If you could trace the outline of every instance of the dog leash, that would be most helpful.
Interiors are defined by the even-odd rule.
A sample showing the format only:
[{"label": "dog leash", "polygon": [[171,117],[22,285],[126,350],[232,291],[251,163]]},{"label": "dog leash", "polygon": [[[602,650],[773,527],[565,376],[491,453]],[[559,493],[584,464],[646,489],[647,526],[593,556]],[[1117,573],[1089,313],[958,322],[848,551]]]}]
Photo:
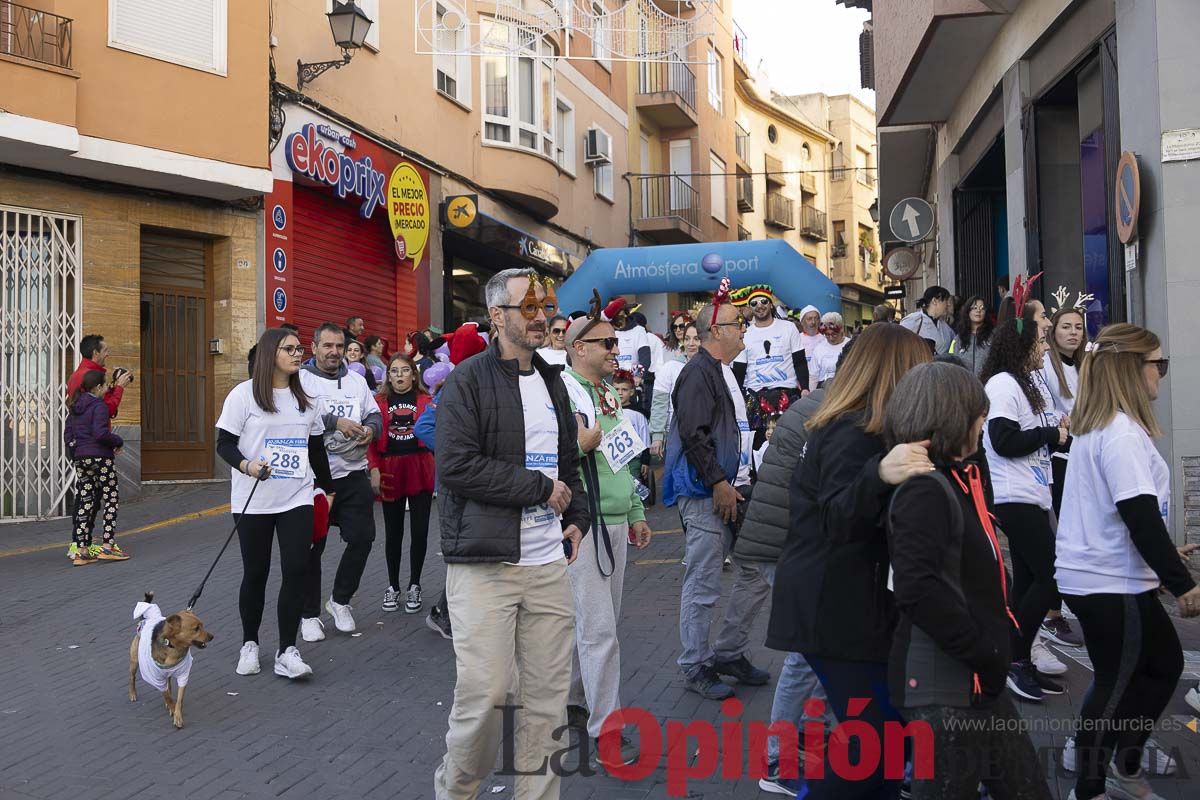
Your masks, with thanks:
[{"label": "dog leash", "polygon": [[237,515],[234,527],[218,554],[186,606],[186,610],[191,611],[201,595],[206,583],[226,549],[232,540],[233,536],[237,533],[240,521],[244,516],[258,485],[269,477],[264,470],[255,480],[241,514]]}]

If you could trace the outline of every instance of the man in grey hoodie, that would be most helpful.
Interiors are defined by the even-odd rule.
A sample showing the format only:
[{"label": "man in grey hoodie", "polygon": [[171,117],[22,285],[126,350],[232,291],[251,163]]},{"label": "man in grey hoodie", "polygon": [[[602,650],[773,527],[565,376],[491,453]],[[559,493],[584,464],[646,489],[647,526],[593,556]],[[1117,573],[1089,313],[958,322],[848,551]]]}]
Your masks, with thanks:
[{"label": "man in grey hoodie", "polygon": [[[301,374],[303,389],[322,403],[326,448],[328,452],[334,491],[331,496],[330,525],[337,525],[346,544],[335,578],[332,593],[325,605],[339,631],[350,633],[356,629],[349,602],[357,590],[375,538],[374,495],[369,478],[366,454],[370,440],[382,434],[382,417],[364,378],[348,370],[344,361],[345,337],[341,327],[332,323],[324,323],[315,330],[313,340],[313,362],[305,366]],[[319,619],[319,572],[309,580],[315,584],[316,599],[307,593],[301,627],[302,638],[307,642],[324,639],[323,626]]]}]

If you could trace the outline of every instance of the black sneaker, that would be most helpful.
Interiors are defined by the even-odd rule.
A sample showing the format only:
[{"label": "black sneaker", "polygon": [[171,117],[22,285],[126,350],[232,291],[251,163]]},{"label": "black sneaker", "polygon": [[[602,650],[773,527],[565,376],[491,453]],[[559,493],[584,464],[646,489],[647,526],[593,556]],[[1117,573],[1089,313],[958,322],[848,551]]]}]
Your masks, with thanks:
[{"label": "black sneaker", "polygon": [[440,606],[436,605],[431,608],[429,613],[426,618],[426,625],[432,630],[446,640],[453,640],[452,633],[451,624],[448,614],[444,613]]},{"label": "black sneaker", "polygon": [[605,760],[605,755],[601,750],[599,737],[593,741],[596,755],[595,760],[598,765],[606,769],[626,766],[636,763],[639,757],[639,749],[627,736],[615,734],[607,734],[613,736],[619,735],[620,746],[617,753],[616,761]]},{"label": "black sneaker", "polygon": [[730,661],[715,661],[713,668],[718,675],[730,676],[737,679],[739,683],[752,686],[760,686],[765,685],[770,681],[771,675],[767,671],[753,666],[744,654]]},{"label": "black sneaker", "polygon": [[1029,659],[1011,663],[1006,682],[1008,689],[1021,698],[1033,702],[1041,702],[1044,698],[1044,692],[1037,679],[1036,672]]},{"label": "black sneaker", "polygon": [[582,731],[586,731],[590,713],[586,707],[575,705],[567,705],[567,723],[569,727]]},{"label": "black sneaker", "polygon": [[1074,631],[1066,617],[1046,618],[1042,624],[1040,629],[1044,637],[1062,646],[1075,647],[1083,647],[1083,639],[1078,633]]},{"label": "black sneaker", "polygon": [[[781,776],[778,761],[767,760],[766,765],[766,776],[760,779],[758,783],[760,790],[770,793],[796,797],[802,784],[801,778],[785,778]],[[804,765],[804,752],[800,750],[799,764]]]},{"label": "black sneaker", "polygon": [[686,680],[685,689],[695,692],[706,699],[717,700],[724,700],[734,695],[734,688],[721,681],[720,677],[714,668],[710,666],[704,666],[692,677]]},{"label": "black sneaker", "polygon": [[1042,691],[1043,695],[1059,695],[1064,694],[1065,690],[1064,685],[1055,678],[1038,670],[1034,666],[1033,671],[1035,679]]}]

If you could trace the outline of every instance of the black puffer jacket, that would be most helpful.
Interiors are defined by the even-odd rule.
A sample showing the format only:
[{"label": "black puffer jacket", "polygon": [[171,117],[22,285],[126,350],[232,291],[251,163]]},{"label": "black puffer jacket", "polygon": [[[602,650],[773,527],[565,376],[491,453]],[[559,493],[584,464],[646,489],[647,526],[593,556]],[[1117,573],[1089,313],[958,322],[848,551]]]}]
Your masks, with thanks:
[{"label": "black puffer jacket", "polygon": [[779,420],[767,448],[745,519],[736,541],[734,553],[744,561],[777,563],[787,537],[790,514],[789,486],[793,472],[800,464],[809,436],[804,425],[819,406],[826,390],[818,389],[788,408]]},{"label": "black puffer jacket", "polygon": [[[436,461],[442,554],[447,563],[520,562],[520,519],[523,507],[546,503],[553,490],[553,481],[543,473],[525,468],[525,431],[517,361],[501,359],[494,340],[487,350],[459,364],[444,385],[438,403],[436,433]],[[588,527],[587,501],[580,477],[577,444],[577,427],[560,371],[534,353],[532,364],[546,382],[558,422],[558,476],[572,491],[571,503],[562,516],[563,529],[573,524],[586,534]]]}]

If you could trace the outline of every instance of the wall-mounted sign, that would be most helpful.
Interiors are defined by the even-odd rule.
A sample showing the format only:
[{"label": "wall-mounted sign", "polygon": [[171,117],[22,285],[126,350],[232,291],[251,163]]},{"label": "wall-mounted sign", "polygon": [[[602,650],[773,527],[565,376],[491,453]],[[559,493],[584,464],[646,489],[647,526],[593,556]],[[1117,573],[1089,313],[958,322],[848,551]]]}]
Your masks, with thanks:
[{"label": "wall-mounted sign", "polygon": [[335,150],[319,139],[315,124],[308,123],[299,131],[289,136],[284,143],[284,155],[291,170],[333,187],[340,198],[352,195],[362,198],[360,216],[369,219],[376,208],[386,205],[385,189],[387,184],[387,175],[374,168],[374,163],[370,155],[358,160]]},{"label": "wall-mounted sign", "polygon": [[934,212],[930,204],[922,198],[910,197],[902,200],[893,208],[889,218],[889,226],[896,239],[912,243],[918,242],[928,237],[934,227],[935,217]]},{"label": "wall-mounted sign", "polygon": [[1120,158],[1116,172],[1115,200],[1116,222],[1118,237],[1123,244],[1127,244],[1137,236],[1137,222],[1140,209],[1140,177],[1136,155],[1131,152],[1125,151]]},{"label": "wall-mounted sign", "polygon": [[349,149],[353,149],[357,148],[357,142],[352,135],[341,132],[326,124],[317,124],[317,132],[325,138],[339,143]]},{"label": "wall-mounted sign", "polygon": [[396,242],[397,256],[402,260],[411,259],[414,271],[419,264],[428,241],[430,222],[430,213],[428,189],[421,175],[411,163],[402,160],[393,170],[388,184],[388,208],[391,230]]},{"label": "wall-mounted sign", "polygon": [[1200,159],[1200,128],[1163,131],[1162,135],[1161,146],[1163,162],[1182,161]]},{"label": "wall-mounted sign", "polygon": [[[570,254],[560,248],[476,210],[474,196],[450,196],[443,204],[443,218],[448,223],[447,231],[482,244],[504,254],[564,276],[571,270]],[[456,214],[460,223],[471,217],[472,223],[466,224],[455,224]]]},{"label": "wall-mounted sign", "polygon": [[884,288],[884,295],[886,298],[893,299],[904,298],[906,294],[905,286],[901,285],[896,286],[888,286]]},{"label": "wall-mounted sign", "polygon": [[883,266],[884,272],[896,281],[903,281],[908,280],[916,273],[920,266],[920,259],[912,248],[901,247],[889,251],[884,259]]},{"label": "wall-mounted sign", "polygon": [[450,197],[446,200],[444,208],[445,222],[454,228],[466,228],[475,222],[477,211],[477,195],[459,195]]}]

